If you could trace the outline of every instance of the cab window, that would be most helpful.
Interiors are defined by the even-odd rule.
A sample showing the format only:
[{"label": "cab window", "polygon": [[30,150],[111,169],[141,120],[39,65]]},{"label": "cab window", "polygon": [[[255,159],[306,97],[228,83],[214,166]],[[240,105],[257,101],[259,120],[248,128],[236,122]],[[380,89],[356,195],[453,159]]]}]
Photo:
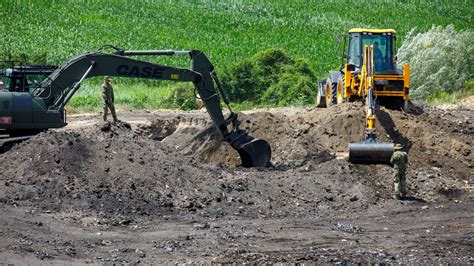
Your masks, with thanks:
[{"label": "cab window", "polygon": [[375,72],[381,72],[388,71],[393,69],[392,58],[392,48],[391,35],[385,33],[383,34],[377,34],[363,33],[362,43],[363,47],[374,45],[374,66]]},{"label": "cab window", "polygon": [[361,65],[361,56],[360,58],[361,53],[361,49],[360,45],[361,43],[360,39],[360,35],[361,34],[357,33],[355,34],[351,34],[349,38],[350,38],[349,43],[349,48],[348,63],[360,67]]}]

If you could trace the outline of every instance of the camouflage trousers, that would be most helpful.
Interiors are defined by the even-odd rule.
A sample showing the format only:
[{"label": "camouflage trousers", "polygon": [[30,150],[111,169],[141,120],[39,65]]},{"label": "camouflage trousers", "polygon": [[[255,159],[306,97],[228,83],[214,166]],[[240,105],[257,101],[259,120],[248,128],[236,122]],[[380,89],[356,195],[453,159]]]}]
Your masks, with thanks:
[{"label": "camouflage trousers", "polygon": [[103,105],[104,110],[103,115],[104,122],[105,121],[107,121],[108,110],[110,109],[111,115],[112,113],[113,121],[116,122],[118,121],[115,110],[114,103],[112,102],[104,102]]},{"label": "camouflage trousers", "polygon": [[394,169],[394,181],[393,179],[394,187],[394,191],[395,197],[399,198],[407,196],[406,195],[406,180],[405,173],[402,173],[396,169]]}]

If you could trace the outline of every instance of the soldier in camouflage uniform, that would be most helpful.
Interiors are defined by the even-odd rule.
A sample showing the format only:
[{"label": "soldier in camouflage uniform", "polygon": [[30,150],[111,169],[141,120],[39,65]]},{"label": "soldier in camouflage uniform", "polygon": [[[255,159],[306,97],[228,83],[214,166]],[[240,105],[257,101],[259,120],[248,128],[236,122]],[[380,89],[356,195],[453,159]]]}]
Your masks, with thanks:
[{"label": "soldier in camouflage uniform", "polygon": [[103,117],[104,121],[108,121],[107,120],[108,109],[110,109],[113,119],[114,123],[118,121],[116,114],[114,104],[114,94],[112,85],[110,83],[110,79],[109,75],[104,77],[104,82],[102,86],[103,92],[102,90],[104,112]]},{"label": "soldier in camouflage uniform", "polygon": [[403,199],[406,195],[406,178],[405,174],[406,170],[406,165],[408,161],[407,154],[406,152],[402,151],[402,146],[398,143],[395,147],[395,151],[391,158],[390,162],[393,166],[394,182],[394,191],[396,199]]}]

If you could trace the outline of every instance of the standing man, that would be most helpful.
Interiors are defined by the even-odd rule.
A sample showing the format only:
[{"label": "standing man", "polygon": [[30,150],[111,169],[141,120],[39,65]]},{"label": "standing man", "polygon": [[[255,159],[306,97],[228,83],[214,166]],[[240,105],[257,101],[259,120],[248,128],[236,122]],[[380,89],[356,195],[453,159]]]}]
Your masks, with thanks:
[{"label": "standing man", "polygon": [[406,165],[408,161],[407,153],[402,150],[402,146],[399,144],[395,144],[395,151],[391,158],[390,162],[393,166],[394,182],[394,193],[396,199],[402,199],[406,197]]},{"label": "standing man", "polygon": [[110,79],[109,75],[104,77],[104,82],[102,86],[103,92],[102,90],[104,112],[103,117],[104,121],[108,121],[107,120],[108,109],[110,109],[113,119],[114,123],[118,121],[116,114],[114,104],[114,94],[112,85],[110,83]]}]

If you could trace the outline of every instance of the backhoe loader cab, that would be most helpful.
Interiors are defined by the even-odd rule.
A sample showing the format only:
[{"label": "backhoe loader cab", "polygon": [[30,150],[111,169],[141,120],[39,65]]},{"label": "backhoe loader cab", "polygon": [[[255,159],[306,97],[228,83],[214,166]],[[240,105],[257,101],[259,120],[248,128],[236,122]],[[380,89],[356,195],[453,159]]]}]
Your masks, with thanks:
[{"label": "backhoe loader cab", "polygon": [[360,69],[363,61],[363,47],[374,45],[374,67],[375,73],[388,72],[396,71],[395,58],[394,56],[395,52],[395,41],[396,39],[394,30],[377,30],[365,31],[361,29],[353,29],[349,31],[347,53],[346,57],[347,61],[347,64],[352,65],[356,68]]},{"label": "backhoe loader cab", "polygon": [[392,29],[367,29],[355,28],[348,31],[348,38],[344,50],[343,63],[341,67],[338,71],[330,71],[330,75],[327,79],[319,81],[318,86],[318,92],[316,103],[318,107],[325,107],[347,101],[352,101],[358,99],[365,98],[366,94],[365,85],[360,81],[363,80],[364,70],[369,68],[369,66],[364,66],[364,55],[367,48],[372,47],[373,51],[373,60],[369,60],[373,65],[374,97],[378,98],[378,102],[388,107],[395,109],[407,109],[409,97],[410,79],[410,69],[409,65],[404,65],[401,69],[396,66],[396,32]]}]

